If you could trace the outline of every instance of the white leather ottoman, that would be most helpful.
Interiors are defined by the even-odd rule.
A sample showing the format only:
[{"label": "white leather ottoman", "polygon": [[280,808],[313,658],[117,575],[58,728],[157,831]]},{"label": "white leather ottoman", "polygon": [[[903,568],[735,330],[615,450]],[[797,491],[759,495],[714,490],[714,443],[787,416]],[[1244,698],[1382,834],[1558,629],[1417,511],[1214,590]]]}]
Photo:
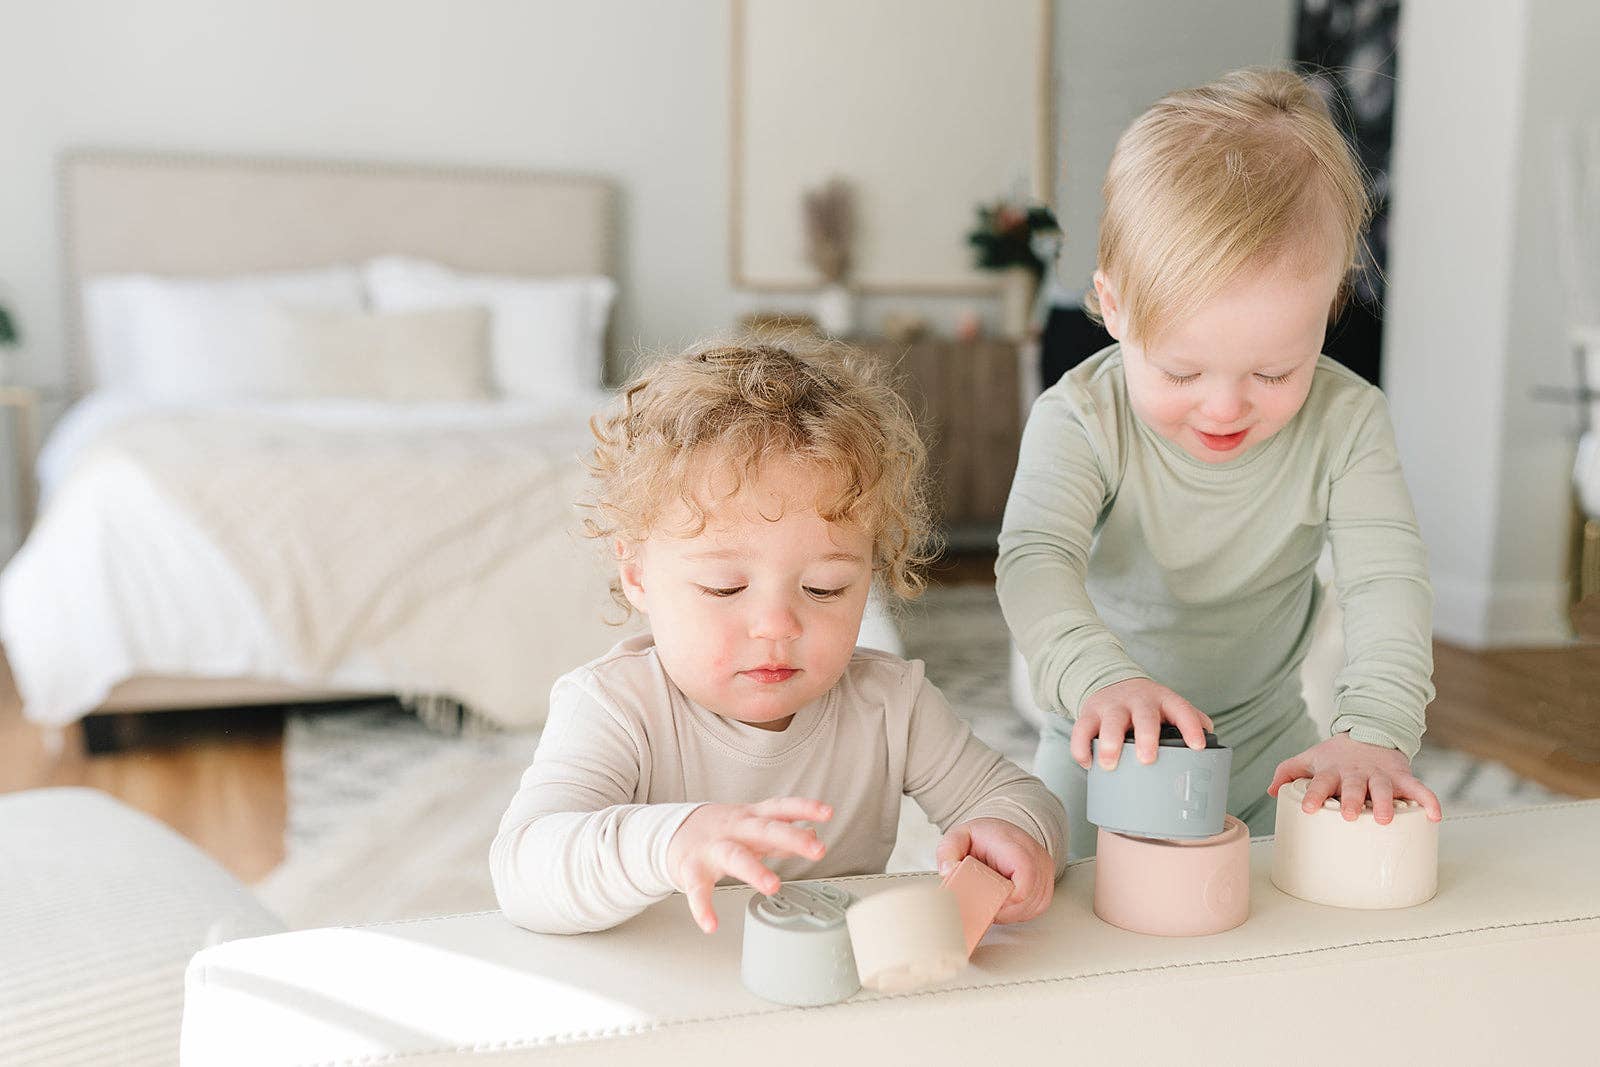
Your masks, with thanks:
[{"label": "white leather ottoman", "polygon": [[[198,953],[189,969],[182,1060],[187,1065],[300,1064],[707,1064],[750,1054],[765,1066],[843,1064],[1147,1061],[1257,1063],[1355,1061],[1377,1051],[1387,1062],[1569,1062],[1600,1057],[1593,1021],[1600,986],[1600,800],[1451,819],[1442,827],[1439,894],[1431,902],[1403,911],[1346,911],[1290,899],[1270,884],[1271,838],[1252,842],[1252,913],[1243,927],[1192,940],[1128,934],[1092,914],[1093,859],[1072,866],[1049,912],[1029,925],[992,929],[966,970],[948,985],[909,995],[868,994],[825,1008],[786,1008],[760,1001],[739,985],[743,887],[718,889],[719,934],[701,935],[676,897],[611,931],[575,937],[528,934],[491,912],[366,927],[304,931],[224,944]],[[861,896],[926,874],[836,880]]]},{"label": "white leather ottoman", "polygon": [[282,931],[284,926],[258,904],[250,891],[174,831],[101,792],[84,788],[49,788],[0,796],[0,1065],[169,1065],[177,1058],[185,966],[197,950],[224,939]]}]

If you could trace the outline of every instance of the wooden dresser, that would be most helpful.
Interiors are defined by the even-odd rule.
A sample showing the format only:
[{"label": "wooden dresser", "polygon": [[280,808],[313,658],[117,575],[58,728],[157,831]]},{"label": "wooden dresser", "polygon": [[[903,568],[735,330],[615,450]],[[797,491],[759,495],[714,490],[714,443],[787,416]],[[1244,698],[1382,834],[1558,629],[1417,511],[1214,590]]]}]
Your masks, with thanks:
[{"label": "wooden dresser", "polygon": [[852,344],[893,363],[928,442],[936,512],[951,551],[993,550],[1016,465],[1023,417],[1018,343],[985,337],[970,342],[938,337],[898,343],[883,338],[851,338]]}]

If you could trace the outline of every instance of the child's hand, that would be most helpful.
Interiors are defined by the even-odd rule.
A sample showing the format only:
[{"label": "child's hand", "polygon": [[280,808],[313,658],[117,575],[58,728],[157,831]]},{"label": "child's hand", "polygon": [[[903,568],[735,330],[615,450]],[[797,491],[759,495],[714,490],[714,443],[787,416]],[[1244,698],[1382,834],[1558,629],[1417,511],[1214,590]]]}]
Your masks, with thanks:
[{"label": "child's hand", "polygon": [[953,827],[945,834],[936,850],[936,860],[940,874],[945,876],[969,854],[1013,881],[1013,891],[994,918],[998,924],[1021,922],[1042,914],[1053,898],[1054,865],[1046,848],[1025,831],[1011,823],[996,818],[977,818]]},{"label": "child's hand", "polygon": [[1092,754],[1091,742],[1097,735],[1101,741],[1100,754],[1102,766],[1109,771],[1117,766],[1129,725],[1133,727],[1137,757],[1141,763],[1150,764],[1157,759],[1161,722],[1170,722],[1180,730],[1189,747],[1198,750],[1205,748],[1204,731],[1215,729],[1211,718],[1173,691],[1148,679],[1134,678],[1111,684],[1090,695],[1082,704],[1071,737],[1071,752],[1080,766],[1089,770]]},{"label": "child's hand", "polygon": [[1396,797],[1412,799],[1422,804],[1429,819],[1436,822],[1442,818],[1441,803],[1432,791],[1411,774],[1409,760],[1398,750],[1352,740],[1342,732],[1279,764],[1267,792],[1275,798],[1282,785],[1300,778],[1310,778],[1302,808],[1307,814],[1316,811],[1331,796],[1340,796],[1342,816],[1349,822],[1358,818],[1370,792],[1375,822],[1385,826],[1392,821]]},{"label": "child's hand", "polygon": [[760,861],[770,855],[793,855],[812,860],[821,859],[826,849],[814,830],[791,825],[798,821],[824,822],[831,818],[832,808],[819,801],[798,797],[772,798],[755,804],[705,804],[695,809],[680,825],[669,842],[667,854],[668,875],[673,885],[685,893],[695,922],[709,935],[718,927],[711,896],[714,885],[723,875],[740,879],[767,896],[777,892],[781,880]]}]

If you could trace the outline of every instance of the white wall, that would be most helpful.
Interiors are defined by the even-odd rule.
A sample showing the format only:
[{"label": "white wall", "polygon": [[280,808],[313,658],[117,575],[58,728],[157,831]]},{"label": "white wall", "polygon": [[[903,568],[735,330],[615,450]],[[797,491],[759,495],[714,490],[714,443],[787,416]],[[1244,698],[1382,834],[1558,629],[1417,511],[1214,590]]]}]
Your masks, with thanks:
[{"label": "white wall", "polygon": [[1570,411],[1531,400],[1534,384],[1571,384],[1572,363],[1564,336],[1553,217],[1550,132],[1556,119],[1600,111],[1600,75],[1591,52],[1600,35],[1600,8],[1581,0],[1406,0],[1402,17],[1384,371],[1403,462],[1429,549],[1437,603],[1435,625],[1440,636],[1475,647],[1561,643],[1569,634],[1565,613],[1571,511],[1570,480],[1575,419]]},{"label": "white wall", "polygon": [[1576,407],[1536,400],[1530,394],[1535,384],[1575,387],[1575,362],[1570,345],[1559,265],[1558,217],[1555,206],[1556,128],[1565,121],[1600,122],[1600,5],[1588,0],[1532,0],[1526,29],[1526,59],[1519,132],[1516,242],[1509,299],[1510,317],[1504,377],[1505,421],[1501,471],[1501,500],[1496,527],[1496,596],[1489,631],[1535,642],[1565,636],[1574,497],[1570,488],[1578,422]]},{"label": "white wall", "polygon": [[1203,84],[1234,68],[1285,63],[1291,58],[1294,0],[1116,0],[1058,0],[1056,24],[1057,124],[1064,134],[1057,154],[1063,165],[1056,198],[1066,238],[1060,265],[1061,282],[1071,289],[1087,288],[1094,268],[1101,200],[1100,187],[1117,138],[1132,120],[1162,95],[1174,89]]}]

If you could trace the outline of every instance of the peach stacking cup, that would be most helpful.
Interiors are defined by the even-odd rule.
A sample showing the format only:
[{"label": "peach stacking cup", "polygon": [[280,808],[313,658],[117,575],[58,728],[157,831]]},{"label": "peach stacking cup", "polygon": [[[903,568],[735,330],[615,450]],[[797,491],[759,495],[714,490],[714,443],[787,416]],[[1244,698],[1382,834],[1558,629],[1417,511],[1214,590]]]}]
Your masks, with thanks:
[{"label": "peach stacking cup", "polygon": [[1013,882],[975,857],[968,855],[943,879],[942,886],[956,895],[959,904],[969,959],[1013,889]]},{"label": "peach stacking cup", "polygon": [[1243,822],[1228,814],[1222,833],[1201,839],[1153,839],[1121,834],[1102,829],[1098,831],[1094,902],[1095,914],[1107,923],[1135,932],[1165,936],[1197,936],[1223,932],[1244,923],[1249,913],[1249,834]]},{"label": "peach stacking cup", "polygon": [[1272,872],[1273,883],[1286,894],[1314,903],[1354,909],[1407,908],[1430,900],[1437,890],[1438,824],[1429,820],[1421,803],[1396,799],[1394,819],[1387,825],[1377,824],[1370,802],[1353,822],[1344,820],[1339,799],[1329,798],[1321,808],[1307,815],[1302,808],[1308,783],[1304,778],[1284,785],[1278,793]]}]

